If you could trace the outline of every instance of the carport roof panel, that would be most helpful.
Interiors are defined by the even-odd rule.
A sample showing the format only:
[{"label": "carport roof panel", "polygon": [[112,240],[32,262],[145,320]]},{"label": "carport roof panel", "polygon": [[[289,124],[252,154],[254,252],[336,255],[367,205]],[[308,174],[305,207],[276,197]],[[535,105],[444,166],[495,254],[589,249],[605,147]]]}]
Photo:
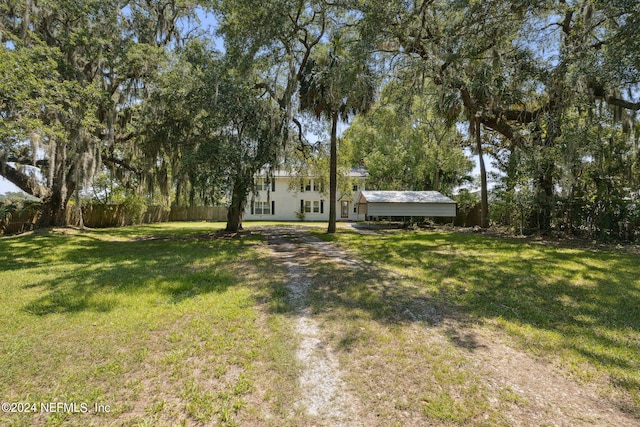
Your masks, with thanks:
[{"label": "carport roof panel", "polygon": [[436,191],[362,191],[361,196],[369,203],[454,203],[456,202]]}]

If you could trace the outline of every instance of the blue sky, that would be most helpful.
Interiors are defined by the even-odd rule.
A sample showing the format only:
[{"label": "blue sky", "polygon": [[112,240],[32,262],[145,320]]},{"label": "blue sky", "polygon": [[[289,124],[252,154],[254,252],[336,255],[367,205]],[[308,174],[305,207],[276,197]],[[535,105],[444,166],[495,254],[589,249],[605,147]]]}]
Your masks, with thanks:
[{"label": "blue sky", "polygon": [[4,194],[7,192],[19,191],[18,187],[17,187],[2,177],[0,177],[0,194]]}]

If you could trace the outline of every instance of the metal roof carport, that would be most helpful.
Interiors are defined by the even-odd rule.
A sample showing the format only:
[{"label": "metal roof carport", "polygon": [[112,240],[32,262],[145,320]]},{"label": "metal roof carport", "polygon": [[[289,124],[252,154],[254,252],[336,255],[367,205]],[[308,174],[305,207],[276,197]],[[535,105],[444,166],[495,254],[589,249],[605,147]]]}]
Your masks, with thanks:
[{"label": "metal roof carport", "polygon": [[456,217],[456,202],[436,191],[362,191],[358,199],[358,213],[367,215],[368,218],[375,217]]}]

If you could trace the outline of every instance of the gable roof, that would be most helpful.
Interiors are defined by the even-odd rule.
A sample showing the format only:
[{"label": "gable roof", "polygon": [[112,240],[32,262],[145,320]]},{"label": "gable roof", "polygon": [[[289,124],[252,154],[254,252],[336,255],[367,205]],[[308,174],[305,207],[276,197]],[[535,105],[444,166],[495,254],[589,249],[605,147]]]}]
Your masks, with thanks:
[{"label": "gable roof", "polygon": [[360,197],[359,202],[376,203],[433,203],[454,204],[456,202],[436,191],[362,191]]}]

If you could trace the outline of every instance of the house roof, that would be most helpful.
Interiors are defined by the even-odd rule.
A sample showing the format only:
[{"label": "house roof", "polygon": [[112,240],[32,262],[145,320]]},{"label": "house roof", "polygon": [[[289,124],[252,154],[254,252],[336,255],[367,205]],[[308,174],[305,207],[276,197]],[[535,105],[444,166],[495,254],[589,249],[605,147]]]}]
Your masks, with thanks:
[{"label": "house roof", "polygon": [[436,191],[362,191],[359,202],[364,201],[368,203],[440,203],[447,204],[454,203],[456,202]]},{"label": "house roof", "polygon": [[[370,176],[365,167],[352,167],[349,171],[347,175],[353,178],[365,178]],[[273,177],[278,178],[285,178],[297,176],[295,174],[286,170],[278,169],[271,172]],[[263,169],[257,173],[257,177],[265,177],[268,175],[267,171]],[[310,176],[305,176],[305,178],[313,178]]]}]

